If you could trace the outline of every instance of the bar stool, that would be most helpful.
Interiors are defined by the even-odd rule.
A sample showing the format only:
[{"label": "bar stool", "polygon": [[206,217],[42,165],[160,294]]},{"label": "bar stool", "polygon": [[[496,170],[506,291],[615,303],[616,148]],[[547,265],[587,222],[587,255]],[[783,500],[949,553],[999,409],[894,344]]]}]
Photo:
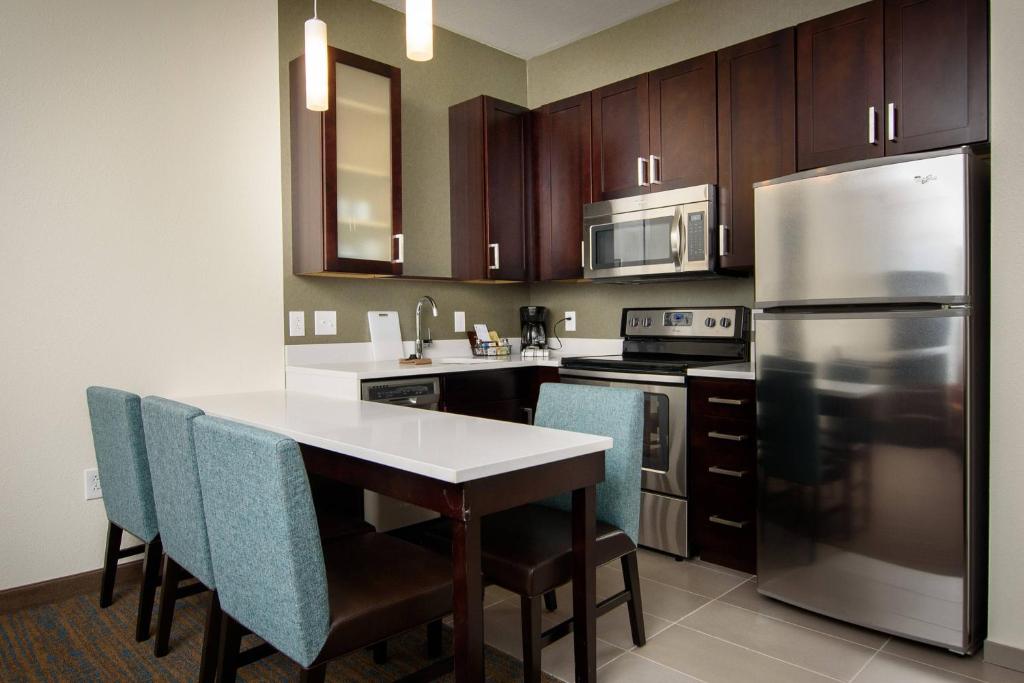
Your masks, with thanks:
[{"label": "bar stool", "polygon": [[[135,639],[141,642],[149,638],[154,598],[159,578],[159,566],[162,552],[145,445],[139,395],[111,388],[91,386],[86,391],[98,470],[103,492],[103,500],[109,523],[99,597],[100,608],[107,608],[111,603],[119,558],[143,554],[143,575],[140,590]],[[145,545],[120,548],[124,530],[141,540]]]},{"label": "bar stool", "polygon": [[[643,442],[644,393],[636,390],[583,385],[547,383],[541,387],[534,425],[538,426],[612,437],[614,442],[605,459],[606,479],[597,486],[596,535],[594,550],[597,566],[619,558],[623,570],[624,590],[599,602],[596,609],[599,617],[625,603],[628,607],[632,640],[637,647],[646,644],[637,558]],[[486,516],[481,521],[482,570],[487,581],[519,595],[521,604],[524,680],[540,681],[542,648],[571,633],[571,618],[541,632],[541,599],[551,609],[555,609],[554,589],[571,581],[573,564],[572,543],[571,498],[568,494]],[[398,532],[402,538],[415,538],[436,549],[450,548],[450,524],[445,520],[430,520]]]},{"label": "bar stool", "polygon": [[[245,628],[260,637],[301,666],[301,681],[324,681],[328,661],[444,616],[452,609],[451,565],[446,558],[384,534],[371,533],[351,535],[322,544],[305,469],[297,444],[287,437],[218,418],[199,416],[193,420],[197,459],[214,573],[224,614],[219,680],[228,683],[235,679],[240,638]],[[438,675],[451,669],[451,658],[430,664],[420,675]]]}]

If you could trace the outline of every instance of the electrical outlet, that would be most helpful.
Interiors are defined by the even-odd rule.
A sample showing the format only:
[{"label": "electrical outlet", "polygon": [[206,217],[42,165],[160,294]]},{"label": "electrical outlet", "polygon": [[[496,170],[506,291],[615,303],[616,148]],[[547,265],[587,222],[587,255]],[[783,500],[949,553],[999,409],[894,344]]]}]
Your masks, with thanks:
[{"label": "electrical outlet", "polygon": [[454,311],[454,332],[465,332],[466,330],[465,311]]},{"label": "electrical outlet", "polygon": [[102,490],[97,468],[92,468],[84,470],[84,494],[85,500],[90,500],[102,498]]},{"label": "electrical outlet", "polygon": [[315,335],[337,335],[337,315],[336,311],[315,311],[314,315],[315,331]]},{"label": "electrical outlet", "polygon": [[576,331],[576,315],[575,311],[566,311],[564,315],[565,321],[565,332],[572,332]]},{"label": "electrical outlet", "polygon": [[289,311],[289,336],[296,337],[305,336],[305,320],[304,311]]}]

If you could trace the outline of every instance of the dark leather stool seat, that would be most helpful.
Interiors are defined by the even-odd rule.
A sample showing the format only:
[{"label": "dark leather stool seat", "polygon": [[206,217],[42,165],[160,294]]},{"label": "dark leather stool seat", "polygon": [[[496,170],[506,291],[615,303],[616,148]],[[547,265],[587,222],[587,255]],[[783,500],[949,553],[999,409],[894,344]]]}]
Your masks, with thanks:
[{"label": "dark leather stool seat", "polygon": [[[569,582],[572,576],[572,538],[570,513],[541,505],[527,505],[486,516],[481,521],[482,570],[488,581],[520,595],[538,596]],[[450,520],[439,518],[391,532],[441,552],[451,552]],[[598,520],[596,527],[595,559],[598,566],[636,550],[635,544],[622,530]]]},{"label": "dark leather stool seat", "polygon": [[323,548],[327,579],[330,623],[327,639],[314,665],[385,639],[401,631],[433,620],[451,611],[453,590],[451,565],[448,559],[432,551],[383,534],[370,533],[353,535],[325,543]]}]

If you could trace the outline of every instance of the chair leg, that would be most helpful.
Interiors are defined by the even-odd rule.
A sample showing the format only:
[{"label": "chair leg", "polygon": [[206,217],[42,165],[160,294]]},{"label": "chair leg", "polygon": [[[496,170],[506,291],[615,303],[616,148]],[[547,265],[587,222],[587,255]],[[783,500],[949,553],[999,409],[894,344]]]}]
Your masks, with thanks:
[{"label": "chair leg", "polygon": [[241,625],[228,614],[222,612],[221,625],[217,679],[220,683],[235,683],[238,665],[238,657],[243,633]]},{"label": "chair leg", "polygon": [[112,522],[108,522],[107,538],[101,582],[99,600],[99,607],[105,608],[111,605],[121,542],[123,534],[123,530]]},{"label": "chair leg", "polygon": [[155,595],[159,580],[160,563],[162,555],[162,544],[158,535],[146,545],[143,563],[143,575],[140,592],[135,638],[137,642],[146,641],[150,636],[150,627]]},{"label": "chair leg", "polygon": [[371,648],[374,664],[381,665],[387,664],[389,658],[388,651],[388,644],[386,640],[374,644]]},{"label": "chair leg", "polygon": [[326,678],[326,670],[327,664],[325,663],[314,667],[301,669],[299,679],[300,683],[323,683]]},{"label": "chair leg", "polygon": [[621,557],[621,564],[624,578],[625,590],[629,591],[630,595],[627,605],[629,616],[632,639],[635,645],[641,648],[646,642],[645,627],[643,617],[641,590],[638,569],[637,552],[633,551]]},{"label": "chair leg", "polygon": [[426,628],[427,634],[427,656],[430,660],[438,657],[442,654],[442,624],[441,620],[436,620],[428,623]]},{"label": "chair leg", "polygon": [[547,611],[552,612],[557,610],[557,599],[556,592],[552,590],[553,591],[549,591],[543,595],[544,604]]},{"label": "chair leg", "polygon": [[200,683],[214,683],[216,678],[219,644],[223,614],[216,591],[212,590],[210,594],[210,601],[208,606],[207,617],[203,639],[199,679]]},{"label": "chair leg", "polygon": [[541,679],[541,602],[537,596],[520,596],[521,604],[522,639],[524,673],[523,678],[526,683],[538,683]]},{"label": "chair leg", "polygon": [[182,574],[181,567],[169,555],[165,555],[155,642],[154,647],[154,655],[159,658],[165,656],[169,650],[169,641],[178,587]]}]

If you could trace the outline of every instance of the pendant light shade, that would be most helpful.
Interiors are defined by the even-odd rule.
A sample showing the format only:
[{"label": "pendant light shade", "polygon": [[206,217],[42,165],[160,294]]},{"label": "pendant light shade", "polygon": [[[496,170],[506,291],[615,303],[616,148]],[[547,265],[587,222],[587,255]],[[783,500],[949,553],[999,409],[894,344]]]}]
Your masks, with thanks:
[{"label": "pendant light shade", "polygon": [[325,22],[316,17],[316,9],[314,9],[314,17],[305,22],[305,61],[306,83],[306,108],[313,111],[326,111],[328,107],[328,83],[327,34]]},{"label": "pendant light shade", "polygon": [[406,29],[407,57],[414,61],[430,61],[433,56],[433,37],[432,0],[406,0]]}]

